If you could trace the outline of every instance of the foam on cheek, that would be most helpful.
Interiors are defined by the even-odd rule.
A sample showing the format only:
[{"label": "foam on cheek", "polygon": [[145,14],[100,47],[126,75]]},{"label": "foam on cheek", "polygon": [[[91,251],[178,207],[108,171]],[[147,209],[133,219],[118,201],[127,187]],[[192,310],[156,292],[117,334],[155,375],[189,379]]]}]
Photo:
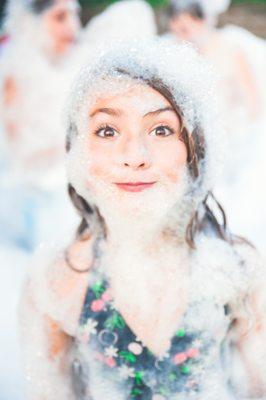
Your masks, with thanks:
[{"label": "foam on cheek", "polygon": [[[86,102],[86,107],[81,111],[78,125],[79,135],[73,140],[71,149],[68,155],[68,176],[71,183],[76,189],[78,193],[86,199],[91,204],[96,204],[106,221],[116,232],[132,238],[134,236],[144,238],[146,233],[147,237],[145,241],[150,239],[152,231],[164,229],[165,218],[175,205],[175,210],[183,209],[182,198],[187,191],[190,183],[185,165],[182,169],[175,165],[175,173],[171,177],[159,166],[149,172],[149,178],[157,181],[154,187],[139,193],[132,193],[124,192],[111,183],[115,181],[123,181],[132,180],[132,171],[122,171],[118,166],[113,166],[110,170],[106,169],[104,174],[104,166],[102,166],[92,153],[86,137],[88,130],[88,111],[94,104]],[[157,102],[157,98],[156,101],[149,104],[147,109],[151,110],[155,107],[162,107],[162,102]],[[179,225],[183,224],[182,216],[178,211]],[[142,112],[144,112],[144,102],[140,104]],[[136,234],[133,236],[133,227]],[[123,84],[123,94],[125,88]]]},{"label": "foam on cheek", "polygon": [[[91,129],[89,116],[91,111],[97,104],[98,100],[106,98],[111,98],[120,94],[123,95],[130,92],[131,88],[136,86],[136,82],[131,79],[126,77],[122,79],[99,79],[91,89],[89,95],[87,95],[78,111],[74,116],[76,121],[78,134],[75,138],[70,138],[71,142],[71,148],[67,158],[67,166],[68,176],[70,181],[80,194],[86,195],[85,198],[88,197],[88,193],[86,189],[89,183],[97,184],[94,178],[101,172],[101,165],[98,169],[96,163],[94,163],[94,155],[90,146],[90,140],[87,140],[88,135],[92,134]],[[138,96],[137,101],[132,100],[132,106],[136,108],[139,112],[144,113],[155,109],[162,106],[162,101],[158,100],[159,99],[153,100],[149,93],[148,96],[144,96],[143,99]],[[99,164],[99,160],[95,161]]]}]

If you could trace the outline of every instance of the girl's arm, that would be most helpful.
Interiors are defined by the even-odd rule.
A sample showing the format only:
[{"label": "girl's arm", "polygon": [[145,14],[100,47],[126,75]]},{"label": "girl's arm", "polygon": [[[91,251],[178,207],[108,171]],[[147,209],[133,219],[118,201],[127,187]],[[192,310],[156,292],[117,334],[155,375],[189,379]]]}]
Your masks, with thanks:
[{"label": "girl's arm", "polygon": [[[24,287],[20,305],[20,325],[22,352],[24,356],[26,377],[29,394],[27,398],[34,400],[73,400],[73,396],[71,371],[73,339],[75,335],[88,284],[88,273],[77,273],[70,268],[62,255],[55,263],[46,260],[38,265],[33,265],[30,271],[30,278]],[[89,238],[88,240],[77,242],[69,248],[69,259],[71,263],[81,270],[85,270],[91,264],[92,254],[91,242]],[[39,261],[46,256],[39,255]]]},{"label": "girl's arm", "polygon": [[26,375],[28,394],[28,398],[32,400],[60,400],[73,399],[71,383],[70,365],[68,352],[72,341],[72,338],[64,332],[57,323],[38,309],[30,290],[30,285],[27,284],[24,289],[21,306],[20,321],[22,345],[22,352],[24,356],[25,371]]}]

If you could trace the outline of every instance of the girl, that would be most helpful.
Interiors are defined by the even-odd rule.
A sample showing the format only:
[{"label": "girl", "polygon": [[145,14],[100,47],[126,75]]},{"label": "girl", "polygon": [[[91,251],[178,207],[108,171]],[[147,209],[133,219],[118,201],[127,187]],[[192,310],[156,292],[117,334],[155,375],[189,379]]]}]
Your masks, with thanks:
[{"label": "girl", "polygon": [[153,400],[174,399],[221,400],[242,399],[246,396],[261,396],[265,395],[264,360],[265,320],[263,314],[263,269],[254,249],[241,239],[230,235],[226,228],[225,217],[219,205],[220,215],[214,213],[215,200],[210,191],[216,178],[220,149],[218,144],[221,133],[216,112],[212,74],[201,59],[190,47],[156,39],[117,45],[99,55],[81,74],[74,90],[68,113],[67,159],[70,196],[82,219],[73,243],[55,258],[42,256],[30,273],[22,298],[21,321],[27,376],[31,398],[40,400],[63,399],[123,400],[130,399]]}]

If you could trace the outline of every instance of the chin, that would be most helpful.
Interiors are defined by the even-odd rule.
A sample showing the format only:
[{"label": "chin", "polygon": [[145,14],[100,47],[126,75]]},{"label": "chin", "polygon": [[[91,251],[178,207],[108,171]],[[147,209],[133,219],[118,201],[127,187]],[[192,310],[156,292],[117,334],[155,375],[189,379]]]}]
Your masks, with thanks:
[{"label": "chin", "polygon": [[95,200],[99,207],[100,211],[104,218],[121,219],[133,222],[134,224],[143,222],[150,223],[163,219],[181,199],[183,194],[183,187],[174,185],[173,187],[169,187],[157,184],[152,188],[136,193],[131,193],[112,187],[103,191],[98,191],[95,197]]}]

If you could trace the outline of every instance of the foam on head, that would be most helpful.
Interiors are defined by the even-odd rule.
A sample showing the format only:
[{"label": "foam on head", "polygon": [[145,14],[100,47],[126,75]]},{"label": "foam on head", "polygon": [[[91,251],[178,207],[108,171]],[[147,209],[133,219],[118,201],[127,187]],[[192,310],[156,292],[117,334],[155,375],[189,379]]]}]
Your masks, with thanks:
[{"label": "foam on head", "polygon": [[[183,114],[184,124],[190,133],[198,127],[203,131],[206,144],[206,155],[200,163],[200,175],[193,183],[193,196],[200,201],[206,196],[207,191],[211,190],[217,178],[222,153],[220,144],[223,130],[219,120],[219,116],[215,92],[215,76],[212,70],[189,44],[177,44],[170,40],[156,38],[139,41],[133,40],[114,44],[111,48],[99,50],[99,55],[84,68],[74,86],[68,109],[67,121],[68,127],[68,142],[70,146],[68,161],[68,170],[70,182],[82,196],[87,196],[84,192],[84,186],[79,178],[85,163],[84,145],[78,143],[84,138],[87,131],[88,123],[88,109],[93,102],[104,94],[111,93],[115,94],[136,82],[147,84],[152,81],[161,82],[166,86]],[[79,168],[76,161],[74,166],[74,158],[79,158]],[[79,152],[73,152],[74,147],[79,148]]]}]

